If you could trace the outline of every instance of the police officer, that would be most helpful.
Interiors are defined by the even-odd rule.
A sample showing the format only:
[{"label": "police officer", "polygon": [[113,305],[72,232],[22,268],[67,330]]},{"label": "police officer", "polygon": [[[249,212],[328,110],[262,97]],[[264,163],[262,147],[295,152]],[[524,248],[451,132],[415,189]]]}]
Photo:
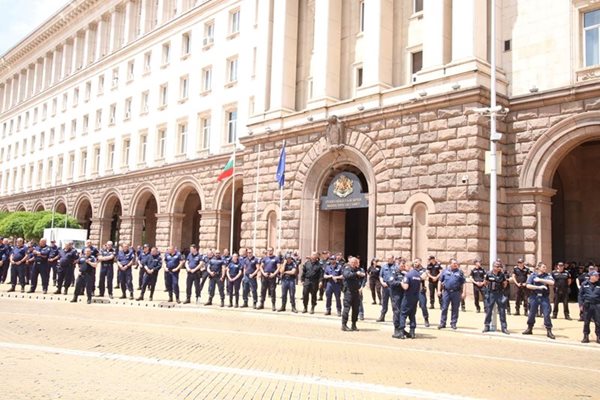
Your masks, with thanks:
[{"label": "police officer", "polygon": [[52,274],[53,287],[57,285],[57,265],[60,258],[59,249],[57,245],[55,240],[51,240],[50,245],[50,251],[48,257],[48,262],[49,268]]},{"label": "police officer", "polygon": [[[449,268],[444,270],[440,275],[438,284],[438,290],[442,295],[442,304],[440,324],[439,323],[438,329],[442,329],[446,327],[447,316],[449,307],[451,306],[451,328],[456,330],[459,313],[460,300],[466,297],[465,274],[460,270],[458,262],[456,259],[451,259],[450,262]],[[429,270],[427,275],[430,275]]]},{"label": "police officer", "polygon": [[96,258],[97,257],[99,253],[99,249],[92,244],[92,241],[88,239],[85,243],[85,246],[84,251],[86,247],[87,248],[90,248],[91,252],[91,255]]},{"label": "police officer", "polygon": [[526,267],[523,259],[519,257],[517,264],[514,268],[511,280],[515,285],[517,291],[515,305],[515,315],[520,315],[520,308],[522,302],[525,316],[527,315],[528,305],[528,298],[529,294],[527,288],[527,280],[529,275],[531,271]]},{"label": "police officer", "polygon": [[[366,277],[366,273],[358,268],[360,267],[359,260],[354,257],[350,257],[343,271],[344,283],[344,306],[342,316],[342,331],[358,331],[356,324],[358,318],[360,303],[360,293],[362,286],[363,279]],[[347,324],[350,316],[350,309],[351,311],[351,327],[349,328]]]},{"label": "police officer", "polygon": [[57,270],[57,289],[53,294],[60,294],[64,283],[64,295],[68,294],[68,289],[72,284],[74,277],[74,264],[78,261],[79,257],[77,250],[73,248],[73,242],[68,241],[63,248],[59,250],[59,258]]},{"label": "police officer", "polygon": [[593,270],[589,275],[589,280],[586,281],[581,285],[578,297],[578,301],[581,306],[581,310],[584,316],[583,333],[583,338],[582,343],[589,343],[590,323],[593,320],[595,324],[596,342],[600,344],[600,294],[599,273]]},{"label": "police officer", "polygon": [[341,291],[343,276],[343,265],[337,261],[336,257],[330,257],[329,262],[325,268],[323,277],[326,287],[325,296],[326,294],[326,311],[325,315],[331,315],[332,300],[332,296],[335,295],[337,313],[338,317],[341,316],[342,307],[341,300]]},{"label": "police officer", "polygon": [[33,251],[35,247],[35,243],[32,241],[28,241],[25,245],[27,248],[27,257],[25,263],[25,279],[26,285],[29,285],[32,274],[33,267],[34,261],[34,256]]},{"label": "police officer", "polygon": [[33,251],[34,262],[29,293],[35,292],[37,285],[38,275],[41,276],[43,294],[47,294],[49,282],[50,268],[49,270],[48,259],[50,252],[50,247],[47,246],[46,239],[42,238],[39,243],[39,246],[35,247]]},{"label": "police officer", "polygon": [[0,241],[0,285],[5,283],[9,267],[9,258],[12,251],[8,238],[2,238]]},{"label": "police officer", "polygon": [[380,277],[380,281],[382,288],[382,297],[380,317],[375,322],[385,322],[385,316],[388,310],[388,305],[390,298],[391,294],[389,286],[389,282],[392,274],[392,270],[394,269],[396,265],[394,257],[390,255],[387,257],[387,261],[381,266]]},{"label": "police officer", "polygon": [[509,284],[509,280],[504,273],[501,262],[496,261],[493,266],[493,270],[485,275],[485,285],[486,289],[485,304],[486,316],[485,316],[483,333],[489,332],[494,306],[497,306],[498,313],[501,324],[501,332],[508,335],[506,315],[506,298],[504,292],[504,288]]},{"label": "police officer", "polygon": [[418,304],[420,309],[421,309],[424,320],[424,327],[430,327],[429,318],[429,312],[427,307],[426,284],[428,278],[426,269],[422,266],[422,260],[419,258],[415,258],[413,265],[413,269],[417,271],[419,275],[422,279],[421,286],[419,293],[419,299]]},{"label": "police officer", "polygon": [[215,294],[215,286],[218,287],[219,293],[221,300],[221,307],[224,307],[224,300],[225,296],[224,291],[225,267],[225,263],[221,256],[219,251],[215,251],[213,256],[208,262],[207,268],[209,279],[209,298],[205,306],[209,306],[212,305],[212,300]]},{"label": "police officer", "polygon": [[186,281],[186,299],[183,304],[188,304],[191,302],[192,286],[194,286],[196,297],[196,303],[198,303],[201,295],[200,287],[200,283],[202,276],[202,272],[201,270],[204,265],[201,254],[200,254],[196,245],[192,244],[190,247],[190,252],[187,257],[186,264],[186,270],[187,274]]},{"label": "police officer", "polygon": [[144,280],[142,284],[140,296],[135,300],[140,301],[144,300],[144,295],[147,288],[149,288],[150,292],[149,301],[153,301],[153,296],[159,272],[163,263],[161,255],[156,247],[152,247],[150,252],[150,256],[146,258],[143,267],[145,270],[144,276]]},{"label": "police officer", "polygon": [[166,281],[165,282],[169,297],[169,302],[173,302],[173,295],[175,295],[176,302],[180,304],[179,293],[179,272],[185,263],[185,258],[173,246],[169,246],[164,256],[165,272]]},{"label": "police officer", "polygon": [[274,249],[269,246],[266,256],[262,258],[260,265],[260,273],[262,277],[261,284],[261,302],[257,309],[263,309],[267,294],[267,290],[272,302],[272,311],[276,311],[276,280],[279,266],[282,262],[281,257],[274,255]]},{"label": "police officer", "polygon": [[11,265],[11,287],[7,292],[14,292],[17,284],[17,279],[18,277],[18,282],[21,287],[21,293],[25,292],[26,276],[26,264],[28,256],[28,250],[27,246],[25,246],[23,238],[17,238],[16,244],[13,248],[9,258]]},{"label": "police officer", "polygon": [[391,272],[387,282],[391,296],[391,300],[393,315],[393,322],[395,330],[393,338],[399,338],[400,326],[400,317],[402,304],[404,297],[404,290],[402,284],[406,275],[405,268],[405,261],[400,260],[392,266]]},{"label": "police officer", "polygon": [[290,298],[291,309],[293,313],[297,313],[295,298],[297,270],[298,270],[296,262],[294,261],[292,253],[286,253],[284,262],[280,269],[280,273],[282,285],[282,306],[276,311],[281,312],[286,311],[286,306],[288,294]]},{"label": "police officer", "polygon": [[[435,256],[431,255],[428,258],[428,264],[426,268],[428,280],[428,285],[430,301],[430,309],[434,309],[436,293],[439,287],[438,282],[442,268],[440,264],[437,260]],[[439,301],[441,306],[441,298],[437,301]],[[438,297],[442,296],[438,293]]]},{"label": "police officer", "polygon": [[544,320],[544,324],[547,330],[547,336],[551,339],[556,339],[552,332],[552,322],[550,316],[550,306],[549,295],[550,287],[554,285],[554,281],[551,275],[547,273],[547,266],[541,262],[537,269],[539,270],[529,275],[527,283],[527,287],[530,291],[529,304],[529,311],[527,323],[529,327],[521,334],[528,335],[533,334],[532,330],[535,323],[535,319],[539,308],[541,308]]},{"label": "police officer", "polygon": [[[401,307],[401,311],[398,328],[393,335],[394,338],[405,339],[407,335],[405,334],[406,320],[408,317],[410,323],[408,337],[414,339],[416,336],[415,332],[416,326],[416,315],[417,305],[420,301],[420,297],[422,292],[423,284],[427,278],[427,276],[425,271],[420,264],[421,260],[418,259],[410,266],[404,277],[401,285],[404,292],[404,298]],[[415,268],[418,264],[421,268],[419,269]],[[425,310],[427,310],[425,301]],[[416,263],[417,260],[419,264]]]},{"label": "police officer", "polygon": [[118,277],[118,282],[122,292],[120,299],[127,299],[126,290],[128,290],[130,294],[130,300],[133,300],[134,296],[133,295],[132,271],[132,267],[135,261],[135,255],[134,250],[130,248],[128,243],[124,243],[121,250],[117,253],[117,264],[119,272]]},{"label": "police officer", "polygon": [[137,261],[136,264],[135,269],[139,269],[138,282],[138,290],[140,290],[143,283],[143,279],[145,272],[145,268],[143,268],[146,260],[145,259],[150,256],[150,247],[148,244],[144,244],[143,247],[136,252]]},{"label": "police officer", "polygon": [[255,310],[257,307],[258,296],[257,291],[257,276],[260,272],[258,267],[259,261],[253,254],[253,249],[247,249],[246,256],[243,262],[243,268],[244,274],[242,283],[243,289],[242,298],[243,296],[243,303],[242,308],[248,308],[249,294],[252,293],[253,307]]},{"label": "police officer", "polygon": [[475,265],[473,269],[471,270],[470,277],[473,284],[474,302],[476,309],[477,313],[480,313],[481,310],[479,300],[480,302],[480,297],[484,305],[484,311],[486,311],[486,305],[484,293],[483,291],[485,284],[486,271],[482,268],[480,259],[476,259],[474,263]]},{"label": "police officer", "polygon": [[228,285],[227,290],[229,297],[229,308],[233,307],[233,300],[235,300],[235,308],[239,308],[239,291],[242,279],[243,273],[243,267],[237,253],[234,253],[231,258],[226,268],[226,274]]},{"label": "police officer", "polygon": [[[329,260],[332,255],[329,251],[330,250],[323,250],[320,255],[320,262],[323,272]],[[323,281],[321,280],[319,284],[318,292],[319,294],[318,300],[322,302],[324,294],[325,289],[325,285],[323,285]]]},{"label": "police officer", "polygon": [[92,249],[89,247],[85,247],[83,254],[78,258],[79,270],[79,274],[76,281],[74,296],[70,303],[76,303],[79,295],[84,293],[84,287],[87,295],[87,304],[91,304],[94,289],[96,264],[96,260],[92,253]]},{"label": "police officer", "polygon": [[[591,273],[596,271],[596,267],[593,264],[588,266],[588,270],[587,272],[584,266],[580,266],[581,271],[577,278],[576,284],[579,290],[581,290],[582,285],[588,281]],[[580,313],[579,322],[584,322],[584,317],[583,302],[582,304],[578,295],[578,302]]]},{"label": "police officer", "polygon": [[200,269],[201,273],[200,288],[200,294],[201,294],[204,286],[209,277],[208,268],[209,262],[213,257],[214,259],[214,251],[211,249],[207,251],[207,253],[202,258],[202,265]]},{"label": "police officer", "polygon": [[113,299],[113,281],[114,273],[115,251],[112,241],[107,241],[105,245],[100,251],[97,259],[100,263],[100,281],[98,286],[99,290],[99,297],[104,297],[105,290],[107,290],[110,299]]},{"label": "police officer", "polygon": [[308,260],[304,264],[302,268],[303,294],[303,307],[304,305],[303,313],[307,313],[307,311],[309,300],[309,295],[311,298],[311,314],[313,314],[317,303],[317,292],[324,273],[323,267],[319,259],[319,255],[317,252],[313,252]]},{"label": "police officer", "polygon": [[367,271],[369,287],[372,295],[373,305],[377,304],[377,299],[379,302],[381,305],[381,299],[382,295],[381,290],[381,283],[379,279],[381,268],[378,261],[375,257],[371,262],[371,263]]},{"label": "police officer", "polygon": [[568,306],[569,288],[571,284],[571,277],[568,271],[565,270],[565,266],[563,262],[559,262],[555,271],[553,271],[551,275],[554,280],[554,296],[553,313],[552,318],[556,320],[558,313],[558,306],[561,302],[563,306],[564,314],[566,320],[571,320]]}]

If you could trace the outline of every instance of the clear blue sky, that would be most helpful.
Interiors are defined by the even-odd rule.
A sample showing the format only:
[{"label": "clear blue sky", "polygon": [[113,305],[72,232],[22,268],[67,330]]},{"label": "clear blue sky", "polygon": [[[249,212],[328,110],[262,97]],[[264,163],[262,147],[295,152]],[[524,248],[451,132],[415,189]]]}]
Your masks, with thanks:
[{"label": "clear blue sky", "polygon": [[0,0],[0,55],[4,54],[11,48],[23,39],[58,10],[71,1],[69,0]]}]

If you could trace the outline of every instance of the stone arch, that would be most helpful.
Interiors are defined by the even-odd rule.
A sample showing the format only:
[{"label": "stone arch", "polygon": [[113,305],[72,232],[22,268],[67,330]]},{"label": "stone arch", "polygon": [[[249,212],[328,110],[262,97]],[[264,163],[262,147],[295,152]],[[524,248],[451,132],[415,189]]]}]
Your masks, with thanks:
[{"label": "stone arch", "polygon": [[[215,193],[213,204],[213,208],[217,214],[217,243],[216,247],[221,250],[225,248],[234,247],[235,249],[239,248],[241,241],[241,213],[243,193],[243,173],[236,173],[219,184]],[[233,208],[231,201],[232,187],[235,182],[235,205]],[[231,221],[231,210],[234,209],[233,228]],[[231,242],[231,229],[233,229],[233,245]],[[233,252],[235,250],[229,249]]]},{"label": "stone arch", "polygon": [[37,200],[33,205],[31,209],[32,211],[33,212],[45,211],[45,206],[43,202],[41,200]]},{"label": "stone arch", "polygon": [[170,191],[171,195],[167,200],[166,212],[181,212],[183,205],[181,202],[182,195],[187,194],[194,189],[198,193],[203,209],[206,209],[205,195],[202,187],[196,179],[189,177],[185,177],[180,179],[175,183]]},{"label": "stone arch", "polygon": [[168,213],[170,221],[170,243],[176,246],[181,250],[186,249],[192,244],[198,245],[200,241],[200,226],[202,219],[200,214],[206,207],[204,196],[204,192],[202,187],[196,179],[189,177],[184,177],[176,182],[170,192],[171,194],[167,201],[167,205],[166,212]]},{"label": "stone arch", "polygon": [[435,213],[436,211],[435,203],[429,195],[421,192],[422,193],[417,193],[411,196],[405,203],[403,209],[403,213],[406,215],[410,215],[413,211],[414,206],[419,203],[424,203],[427,208],[428,213]]},{"label": "stone arch", "polygon": [[122,197],[120,193],[117,189],[110,189],[105,193],[100,202],[99,211],[98,213],[100,229],[100,243],[104,243],[110,240],[117,243],[121,237],[120,233],[123,205]]},{"label": "stone arch", "polygon": [[585,142],[600,139],[600,111],[590,111],[568,118],[558,123],[549,129],[537,139],[524,161],[519,180],[519,188],[550,188],[554,174],[563,158],[575,148]]},{"label": "stone arch", "polygon": [[21,212],[26,211],[26,208],[24,203],[20,202],[20,204],[19,202],[15,208],[16,213],[17,212]]},{"label": "stone arch", "polygon": [[310,165],[305,172],[299,169],[293,186],[296,191],[296,186],[300,186],[302,191],[301,197],[300,228],[300,254],[309,254],[316,249],[317,225],[318,212],[316,208],[324,184],[333,169],[346,166],[352,166],[361,171],[365,178],[368,188],[368,197],[369,205],[368,212],[367,259],[372,259],[375,255],[377,192],[377,174],[385,170],[383,157],[377,149],[368,151],[374,153],[373,158],[356,148],[347,146],[337,151],[328,151],[322,147],[325,144],[319,141],[319,146],[324,150],[312,159],[316,144],[306,155],[300,165]]},{"label": "stone arch", "polygon": [[7,205],[3,205],[1,206],[0,207],[0,212],[10,212],[10,210],[8,206]]},{"label": "stone arch", "polygon": [[66,202],[66,198],[65,198],[61,196],[56,198],[54,202],[52,207],[55,212],[58,213],[62,214],[66,214],[67,210]]},{"label": "stone arch", "polygon": [[88,239],[90,235],[92,223],[92,219],[94,216],[93,211],[92,200],[92,196],[88,192],[84,192],[79,194],[73,205],[73,215],[77,220],[80,225],[81,225],[82,229],[86,229],[88,233]]},{"label": "stone arch", "polygon": [[133,245],[140,245],[145,242],[151,246],[156,246],[157,215],[159,214],[159,197],[155,188],[151,183],[143,183],[136,188],[129,205],[129,215],[132,219],[132,224],[131,240]]},{"label": "stone arch", "polygon": [[274,204],[269,204],[262,212],[260,221],[266,223],[266,234],[264,242],[264,248],[271,247],[276,247],[277,235],[277,227],[278,219],[280,212],[279,206]]},{"label": "stone arch", "polygon": [[109,189],[103,196],[99,204],[99,213],[98,213],[101,218],[106,217],[107,212],[109,207],[114,205],[117,200],[119,203],[123,204],[122,197],[121,193],[116,189]]}]

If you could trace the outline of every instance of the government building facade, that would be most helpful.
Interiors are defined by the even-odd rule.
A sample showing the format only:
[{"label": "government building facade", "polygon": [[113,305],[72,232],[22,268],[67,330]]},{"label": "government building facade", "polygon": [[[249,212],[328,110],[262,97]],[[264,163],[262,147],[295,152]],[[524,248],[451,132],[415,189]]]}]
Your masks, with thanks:
[{"label": "government building facade", "polygon": [[[491,1],[476,0],[73,0],[10,50],[0,59],[0,211],[53,210],[75,216],[95,242],[125,241],[183,248],[197,242],[201,249],[275,246],[307,255],[313,250],[340,251],[367,259],[389,255],[455,257],[464,262],[480,256],[488,263],[490,178],[486,173],[486,154],[490,146],[489,118],[475,111],[490,104]],[[600,251],[600,175],[593,172],[600,157],[600,4],[590,0],[496,0],[496,45],[498,102],[509,111],[498,119],[500,166],[498,182],[498,254],[508,264],[523,256],[529,263],[598,259]],[[284,141],[287,154],[282,202],[275,175]],[[216,181],[236,146],[234,175],[220,182]]]}]

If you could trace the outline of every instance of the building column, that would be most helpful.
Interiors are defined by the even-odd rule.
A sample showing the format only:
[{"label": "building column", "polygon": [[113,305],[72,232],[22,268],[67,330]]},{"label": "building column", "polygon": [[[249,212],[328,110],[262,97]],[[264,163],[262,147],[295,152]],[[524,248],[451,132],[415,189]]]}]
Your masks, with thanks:
[{"label": "building column", "polygon": [[483,60],[487,60],[487,2],[478,0],[453,0],[452,15],[452,62],[463,60],[477,58]]},{"label": "building column", "polygon": [[131,24],[134,20],[132,16],[133,6],[132,1],[126,1],[124,8],[125,10],[125,17],[124,26],[122,34],[123,38],[123,46],[129,43],[132,36],[131,31]]},{"label": "building column", "polygon": [[165,213],[161,214],[156,214],[157,221],[156,230],[156,247],[163,250],[174,243],[179,243],[181,238],[181,223],[186,214],[180,213]]},{"label": "building column", "polygon": [[70,46],[67,41],[63,44],[62,59],[61,66],[60,75],[59,79],[63,79],[67,76],[68,72],[68,59],[67,59],[69,47]]},{"label": "building column", "polygon": [[157,0],[156,3],[156,8],[157,6],[156,13],[156,22],[157,20],[156,26],[158,26],[162,24],[164,16],[164,0]]},{"label": "building column", "polygon": [[272,63],[271,80],[271,96],[270,111],[292,112],[295,108],[296,73],[298,18],[298,0],[279,0],[274,3],[274,14],[278,18],[274,18],[273,25]]},{"label": "building column", "polygon": [[120,244],[127,242],[132,246],[134,246],[133,239],[133,228],[134,222],[137,217],[126,215],[128,216],[121,216],[121,222],[119,232],[119,240]]},{"label": "building column", "polygon": [[89,239],[93,242],[103,244],[110,240],[110,230],[111,218],[91,218],[90,238]]},{"label": "building column", "polygon": [[79,37],[79,32],[76,32],[76,33],[73,39],[72,53],[71,64],[71,72],[72,74],[77,72],[79,66],[78,61],[78,56],[79,52],[78,49],[81,44],[81,41]]},{"label": "building column", "polygon": [[315,19],[313,53],[311,62],[312,88],[312,95],[308,103],[309,107],[320,107],[339,100],[340,94],[341,42],[342,10],[342,0],[325,1],[315,2]]},{"label": "building column", "polygon": [[40,82],[42,77],[42,73],[41,69],[43,69],[43,59],[41,64],[39,59],[38,58],[34,64],[34,67],[32,85],[32,90],[31,88],[30,94],[32,97],[35,93],[39,92]]},{"label": "building column", "polygon": [[393,61],[392,57],[393,51],[393,0],[371,0],[365,2],[365,25],[363,41],[366,48],[363,63],[363,84],[357,91],[359,95],[366,95],[379,92],[392,86],[392,69]]},{"label": "building column", "polygon": [[96,34],[95,51],[95,55],[94,60],[95,62],[101,59],[103,55],[103,39],[105,34],[104,30],[106,29],[106,24],[102,16],[97,22]]},{"label": "building column", "polygon": [[131,236],[132,244],[135,246],[140,245],[144,245],[141,242],[144,222],[145,218],[144,216],[131,216]]},{"label": "building column", "polygon": [[56,75],[59,67],[58,66],[58,60],[57,49],[55,48],[51,53],[51,61],[50,70],[49,85],[47,86],[52,86],[54,83],[56,79]]},{"label": "building column", "polygon": [[108,52],[113,53],[117,48],[117,39],[118,32],[117,21],[118,11],[114,7],[110,12],[110,17],[109,40],[109,48]]},{"label": "building column", "polygon": [[423,37],[423,72],[429,70],[438,68],[449,62],[451,57],[451,0],[441,0],[433,1],[429,0],[424,2],[424,32],[428,32]]},{"label": "building column", "polygon": [[30,97],[30,93],[32,89],[32,79],[31,66],[28,66],[25,71],[24,92],[23,90],[22,96],[22,100],[28,99]]},{"label": "building column", "polygon": [[89,26],[85,28],[84,33],[83,46],[82,63],[81,63],[83,67],[87,66],[89,63],[90,52],[89,54],[90,45],[91,31],[89,27]]},{"label": "building column", "polygon": [[148,9],[147,11],[148,4],[148,0],[139,0],[140,2],[140,12],[137,30],[136,33],[136,37],[139,37],[145,34],[147,25],[146,19],[148,14]]},{"label": "building column", "polygon": [[219,220],[219,212],[211,210],[199,210],[198,212],[201,216],[200,220],[199,239],[199,247],[204,250],[213,249],[217,248],[217,228]]},{"label": "building column", "polygon": [[176,8],[177,12],[176,15],[179,15],[183,13],[183,0],[176,0]]}]

